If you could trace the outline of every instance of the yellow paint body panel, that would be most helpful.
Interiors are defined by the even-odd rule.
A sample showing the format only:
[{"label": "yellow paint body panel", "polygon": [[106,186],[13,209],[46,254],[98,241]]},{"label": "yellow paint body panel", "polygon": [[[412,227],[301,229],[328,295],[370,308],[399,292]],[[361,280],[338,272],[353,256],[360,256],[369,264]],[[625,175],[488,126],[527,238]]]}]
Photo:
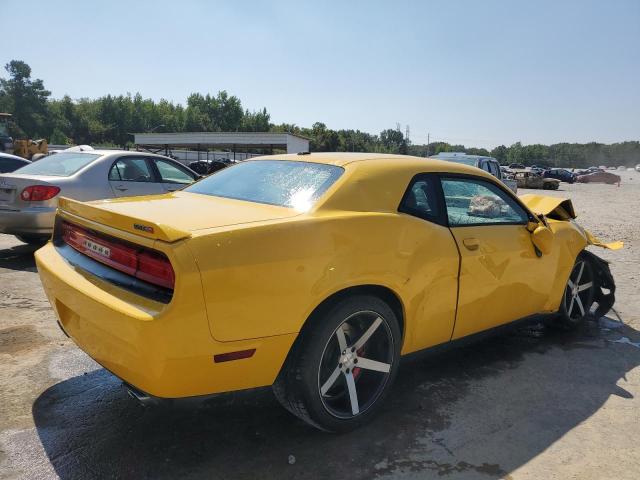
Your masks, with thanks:
[{"label": "yellow paint body panel", "polygon": [[522,202],[534,213],[538,215],[543,215],[547,216],[554,213],[562,219],[577,218],[571,201],[568,199],[547,196],[535,194],[526,194],[519,197]]},{"label": "yellow paint body panel", "polygon": [[[145,392],[158,397],[171,398],[202,395],[269,385],[273,382],[292,344],[297,336],[293,334],[225,343],[217,342],[211,337],[203,301],[199,274],[192,257],[183,244],[171,246],[170,257],[175,268],[180,270],[181,274],[174,293],[174,300],[168,305],[149,300],[107,283],[70,265],[59,254],[50,242],[36,253],[36,261],[45,291],[66,333],[88,354],[112,373]],[[254,357],[234,362],[213,363],[213,354],[256,348]]]},{"label": "yellow paint body panel", "polygon": [[[588,242],[586,234],[572,222],[546,220],[554,235],[553,252],[538,259],[525,226],[490,226],[449,228],[398,212],[399,203],[411,179],[419,173],[449,173],[473,175],[502,186],[499,181],[481,170],[453,163],[409,157],[365,154],[315,154],[302,156],[278,155],[277,159],[325,163],[344,167],[344,173],[309,211],[302,213],[288,208],[182,192],[164,195],[83,203],[66,200],[60,202],[59,217],[87,228],[165,253],[176,271],[176,283],[172,299],[167,305],[145,298],[86,273],[66,261],[52,242],[36,253],[36,262],[46,292],[66,332],[84,350],[107,369],[143,391],[159,397],[183,397],[269,385],[274,381],[295,339],[314,309],[332,295],[350,287],[372,285],[388,289],[401,303],[403,320],[403,354],[437,345],[535,313],[556,311],[575,258]],[[214,364],[213,354],[256,348],[253,358]],[[464,239],[471,236],[479,240],[479,248],[472,252],[463,246]],[[152,228],[152,232],[138,231],[133,223]]]}]

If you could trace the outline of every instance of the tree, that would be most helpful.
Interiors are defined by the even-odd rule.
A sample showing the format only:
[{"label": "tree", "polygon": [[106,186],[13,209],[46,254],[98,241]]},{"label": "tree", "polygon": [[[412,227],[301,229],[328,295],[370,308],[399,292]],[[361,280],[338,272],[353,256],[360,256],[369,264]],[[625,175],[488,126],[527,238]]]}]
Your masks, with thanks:
[{"label": "tree", "polygon": [[213,94],[192,93],[187,99],[186,107],[163,99],[157,102],[143,97],[140,93],[114,96],[109,94],[95,99],[73,99],[67,96],[52,100],[41,79],[31,80],[31,68],[24,62],[15,59],[5,66],[9,78],[0,78],[0,110],[14,114],[14,121],[10,125],[10,134],[15,137],[48,138],[52,144],[65,143],[126,146],[133,141],[130,133],[155,131],[176,132],[187,131],[204,132],[217,131],[286,132],[310,138],[311,151],[337,151],[406,153],[422,156],[454,151],[480,155],[491,155],[503,163],[543,164],[561,167],[614,166],[633,166],[640,163],[640,141],[629,141],[609,145],[593,142],[585,144],[561,143],[547,146],[542,144],[522,145],[519,141],[509,147],[501,145],[490,151],[484,148],[468,147],[433,141],[429,146],[409,144],[398,126],[394,129],[387,129],[377,135],[351,129],[334,130],[318,121],[309,128],[290,123],[273,124],[266,108],[256,111],[243,108],[239,98],[224,91]]},{"label": "tree", "polygon": [[385,129],[380,134],[380,140],[385,149],[391,153],[397,153],[406,154],[408,149],[407,143],[402,132],[398,129]]},{"label": "tree", "polygon": [[47,100],[51,93],[44,88],[43,81],[39,79],[31,80],[31,69],[24,61],[13,60],[4,66],[9,75],[9,79],[0,79],[0,102],[13,116],[13,120],[19,129],[18,132],[30,137],[37,137],[48,136],[52,131],[47,121],[48,107]]},{"label": "tree", "polygon": [[485,148],[481,148],[469,147],[471,148],[467,148],[464,150],[467,154],[472,155],[486,156],[490,156],[490,152],[486,149]]},{"label": "tree", "polygon": [[241,130],[251,132],[265,132],[269,131],[270,127],[270,115],[264,107],[261,111],[255,112],[249,112],[249,110],[246,110],[243,116],[241,123]]},{"label": "tree", "polygon": [[317,122],[313,124],[309,137],[311,138],[310,147],[313,151],[319,151],[323,152],[330,151],[336,151],[339,143],[339,138],[337,132],[327,128],[325,124],[321,122]]},{"label": "tree", "polygon": [[510,146],[507,153],[507,163],[511,164],[512,163],[523,163],[522,146],[521,142],[517,142]]},{"label": "tree", "polygon": [[507,153],[508,149],[505,145],[501,145],[497,147],[496,147],[490,152],[490,156],[491,156],[497,159],[499,163],[504,164],[507,162]]}]

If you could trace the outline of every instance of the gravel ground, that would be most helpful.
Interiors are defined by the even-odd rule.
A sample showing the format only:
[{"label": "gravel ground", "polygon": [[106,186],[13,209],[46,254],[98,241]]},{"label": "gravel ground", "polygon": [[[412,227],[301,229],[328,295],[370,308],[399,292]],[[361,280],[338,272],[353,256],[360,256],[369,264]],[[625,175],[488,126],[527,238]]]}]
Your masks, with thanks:
[{"label": "gravel ground", "polygon": [[307,427],[280,408],[268,389],[224,395],[202,402],[159,407],[142,407],[128,397],[118,381],[93,362],[60,333],[37,277],[31,249],[8,236],[0,235],[0,478],[320,478],[528,478],[633,479],[640,478],[640,402],[640,295],[640,216],[640,174],[624,172],[622,186],[562,184],[562,190],[549,194],[573,198],[580,223],[605,240],[624,240],[624,251],[598,253],[610,260],[619,289],[615,308],[623,323],[613,311],[572,333],[550,332],[539,326],[520,329],[443,354],[405,359],[392,398],[379,418],[356,432],[339,436],[323,434]]}]

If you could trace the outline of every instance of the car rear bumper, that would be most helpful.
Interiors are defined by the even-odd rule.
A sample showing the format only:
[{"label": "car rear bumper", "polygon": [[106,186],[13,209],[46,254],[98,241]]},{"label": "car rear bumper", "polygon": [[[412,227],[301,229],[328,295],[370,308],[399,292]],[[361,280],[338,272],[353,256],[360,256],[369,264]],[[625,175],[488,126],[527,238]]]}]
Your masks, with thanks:
[{"label": "car rear bumper", "polygon": [[[177,290],[169,305],[150,300],[103,281],[68,263],[52,242],[35,253],[37,267],[46,293],[59,319],[60,325],[78,346],[109,371],[142,392],[161,398],[178,398],[203,395],[270,385],[274,381],[295,338],[296,334],[230,342],[216,342],[211,336],[201,291],[193,295],[195,284],[184,285],[193,294],[188,302],[180,301],[181,293]],[[239,360],[216,363],[213,355],[255,349],[253,356]]]},{"label": "car rear bumper", "polygon": [[35,207],[18,210],[11,209],[7,207],[0,206],[0,233],[15,235],[51,235],[55,218],[56,207]]}]

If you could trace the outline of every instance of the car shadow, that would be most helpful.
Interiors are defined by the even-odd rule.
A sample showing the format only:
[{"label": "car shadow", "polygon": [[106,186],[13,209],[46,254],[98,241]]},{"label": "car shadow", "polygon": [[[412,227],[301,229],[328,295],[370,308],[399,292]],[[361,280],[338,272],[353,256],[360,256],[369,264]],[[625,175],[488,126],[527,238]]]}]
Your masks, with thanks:
[{"label": "car shadow", "polygon": [[4,249],[0,250],[0,268],[11,269],[9,270],[31,271],[36,272],[36,267],[33,253],[40,247],[24,244],[20,244]]},{"label": "car shadow", "polygon": [[390,400],[376,420],[356,431],[340,435],[325,434],[305,425],[281,408],[268,388],[216,396],[206,401],[178,403],[168,406],[143,407],[128,396],[118,380],[102,369],[62,381],[42,393],[33,405],[33,415],[39,438],[56,473],[63,479],[84,478],[361,478],[406,472],[426,478],[449,474],[494,477],[502,477],[531,460],[580,423],[592,416],[611,395],[632,399],[632,395],[617,384],[631,370],[640,364],[640,348],[621,344],[620,338],[639,343],[640,333],[630,327],[605,317],[588,322],[576,332],[556,332],[537,325],[520,328],[444,353],[414,357],[404,361]]}]

